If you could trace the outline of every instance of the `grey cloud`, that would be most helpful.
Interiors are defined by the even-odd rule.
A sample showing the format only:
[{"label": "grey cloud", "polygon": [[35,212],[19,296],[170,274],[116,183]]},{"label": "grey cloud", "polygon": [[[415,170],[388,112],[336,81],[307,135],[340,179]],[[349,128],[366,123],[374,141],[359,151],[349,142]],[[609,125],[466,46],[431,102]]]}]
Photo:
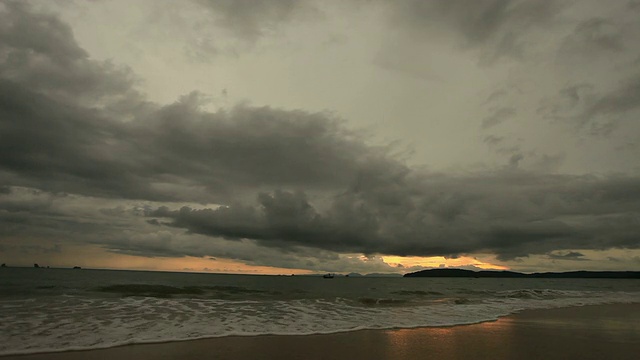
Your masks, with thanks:
[{"label": "grey cloud", "polygon": [[125,217],[134,214],[135,209],[128,209],[123,206],[120,205],[113,208],[105,208],[99,209],[99,213],[112,217]]},{"label": "grey cloud", "polygon": [[52,209],[53,200],[49,197],[44,198],[24,199],[17,200],[15,199],[10,199],[0,198],[0,210],[5,211],[11,213],[15,213],[26,212],[31,214],[36,213],[48,212]]},{"label": "grey cloud", "polygon": [[552,98],[542,99],[536,113],[540,115],[545,119],[557,121],[569,121],[575,117],[575,114],[583,108],[585,103],[592,100],[593,96],[593,85],[582,83],[578,83],[567,86],[559,90],[557,95]]},{"label": "grey cloud", "polygon": [[579,129],[585,130],[592,135],[609,135],[614,129],[623,124],[632,122],[636,112],[640,111],[640,76],[636,74],[622,81],[611,90],[598,92],[589,84],[578,84],[569,86],[560,90],[557,97],[552,100],[548,100],[539,107],[538,113],[549,119],[574,122]]},{"label": "grey cloud", "polygon": [[546,117],[556,120],[573,122],[581,132],[592,135],[609,136],[618,131],[630,131],[629,127],[634,121],[640,106],[640,99],[637,95],[640,88],[640,79],[637,66],[634,62],[640,52],[639,42],[640,38],[640,29],[635,12],[622,4],[615,4],[605,12],[593,7],[593,14],[578,22],[569,34],[563,38],[559,45],[555,63],[574,80],[551,99],[546,99],[539,112]]},{"label": "grey cloud", "polygon": [[575,63],[579,61],[583,67],[593,65],[600,60],[602,66],[608,66],[614,65],[618,70],[632,59],[638,56],[640,49],[637,45],[640,35],[640,31],[635,14],[627,8],[615,5],[606,11],[598,10],[593,17],[580,21],[570,33],[564,37],[558,49],[559,61],[565,61],[567,66],[573,67]]},{"label": "grey cloud", "polygon": [[[253,1],[249,0],[192,0],[199,8],[199,15],[191,14],[184,16],[178,20],[184,23],[183,32],[186,27],[185,52],[190,59],[208,63],[215,56],[222,54],[236,56],[259,45],[263,46],[268,42],[262,39],[271,39],[279,36],[282,29],[297,22],[309,22],[314,21],[322,17],[322,13],[313,1],[279,0]],[[170,13],[168,17],[175,23],[176,14]],[[180,7],[168,10],[172,12],[180,11]],[[167,12],[164,8],[160,11]]]},{"label": "grey cloud", "polygon": [[630,79],[621,83],[617,88],[610,92],[602,95],[586,108],[584,116],[588,119],[601,115],[612,115],[621,114],[640,109],[640,75],[636,75]]},{"label": "grey cloud", "polygon": [[147,220],[147,224],[148,223],[152,225],[161,226],[161,223],[156,219],[151,219]]},{"label": "grey cloud", "polygon": [[131,255],[149,257],[182,257],[191,255],[189,251],[185,249],[178,255],[173,249],[179,241],[179,237],[169,231],[163,230],[154,232],[145,232],[143,233],[131,231],[126,231],[119,235],[113,234],[107,239],[103,239],[95,242],[112,251],[112,252]]},{"label": "grey cloud", "polygon": [[502,137],[494,135],[488,135],[483,138],[483,142],[491,146],[496,146],[503,142],[504,138],[505,137]]},{"label": "grey cloud", "polygon": [[489,104],[507,96],[507,92],[505,89],[501,89],[493,92],[489,95],[483,103],[483,105]]},{"label": "grey cloud", "polygon": [[534,168],[539,171],[547,173],[549,172],[553,172],[563,163],[565,158],[565,153],[552,155],[546,154],[541,154],[534,165]]},{"label": "grey cloud", "polygon": [[[111,252],[130,255],[149,257],[182,257],[187,256],[206,257],[213,260],[220,258],[238,260],[250,265],[269,266],[298,269],[302,268],[314,271],[348,272],[355,271],[366,273],[375,272],[393,272],[399,270],[381,261],[380,257],[372,256],[364,261],[358,256],[338,254],[334,252],[320,249],[300,246],[290,246],[284,249],[275,247],[265,247],[252,240],[243,239],[235,241],[224,240],[219,238],[180,234],[175,232],[160,231],[153,233],[140,234],[132,232],[98,243]],[[414,271],[420,268],[407,268],[402,271]]]},{"label": "grey cloud", "polygon": [[[497,154],[508,157],[508,162],[507,166],[514,168],[518,166],[519,162],[525,158],[520,144],[518,142],[522,139],[510,139],[504,136],[488,135],[483,138],[483,142],[493,151]],[[529,152],[527,157],[536,157],[535,152]]]},{"label": "grey cloud", "polygon": [[84,244],[91,241],[103,239],[107,241],[114,234],[118,234],[125,230],[139,228],[145,231],[143,219],[131,205],[107,208],[101,205],[105,203],[124,202],[112,200],[64,194],[56,194],[34,189],[15,187],[10,194],[0,194],[0,241],[20,242],[34,240],[40,241],[44,244],[55,242]]},{"label": "grey cloud", "polygon": [[524,155],[520,153],[516,153],[518,154],[513,154],[509,159],[509,166],[513,168],[514,168],[518,167],[519,163],[523,158],[524,160]]},{"label": "grey cloud", "polygon": [[586,20],[577,25],[573,33],[565,39],[564,47],[564,51],[585,53],[586,52],[598,51],[619,52],[625,50],[624,37],[614,21],[607,19],[598,17]]},{"label": "grey cloud", "polygon": [[487,129],[498,125],[513,117],[517,114],[517,110],[513,107],[503,107],[499,108],[495,108],[491,110],[493,113],[482,119],[482,125],[481,125],[483,129]]},{"label": "grey cloud", "polygon": [[577,105],[586,98],[584,96],[588,96],[589,92],[593,90],[593,85],[580,83],[578,84],[569,86],[560,90],[559,92],[561,96],[567,100],[567,107],[573,107]]},{"label": "grey cloud", "polygon": [[312,6],[308,2],[304,1],[286,0],[269,0],[263,1],[241,0],[194,0],[198,3],[211,12],[213,16],[217,19],[216,23],[228,29],[235,35],[240,38],[253,42],[263,36],[267,33],[271,33],[284,23],[289,22],[298,13]]},{"label": "grey cloud", "polygon": [[407,27],[413,31],[429,33],[444,28],[460,39],[463,46],[471,48],[480,48],[481,62],[490,63],[502,57],[520,58],[525,54],[524,45],[526,35],[533,29],[540,28],[549,23],[563,5],[561,2],[551,1],[488,0],[469,1],[459,0],[444,0],[426,1],[414,0],[393,2],[390,6],[397,25]]},{"label": "grey cloud", "polygon": [[16,245],[11,244],[7,245],[2,245],[2,248],[0,248],[0,251],[7,252],[13,251],[21,253],[27,255],[32,255],[47,254],[60,253],[63,249],[60,244],[54,244],[50,246],[42,245]]},{"label": "grey cloud", "polygon": [[561,260],[582,261],[586,261],[585,255],[579,252],[573,251],[569,251],[571,252],[561,253],[556,254],[554,253],[548,254],[548,257],[555,260]]}]

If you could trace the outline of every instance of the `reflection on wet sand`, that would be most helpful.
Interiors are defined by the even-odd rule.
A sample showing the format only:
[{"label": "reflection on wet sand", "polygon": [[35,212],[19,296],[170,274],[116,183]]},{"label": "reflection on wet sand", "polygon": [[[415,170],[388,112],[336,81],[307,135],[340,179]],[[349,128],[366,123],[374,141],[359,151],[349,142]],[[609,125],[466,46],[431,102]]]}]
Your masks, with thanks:
[{"label": "reflection on wet sand", "polygon": [[386,345],[383,358],[394,359],[415,359],[416,352],[420,354],[428,354],[430,358],[463,359],[517,359],[540,358],[578,358],[585,359],[608,358],[633,358],[640,350],[640,314],[637,307],[611,306],[600,306],[525,312],[514,316],[506,317],[496,321],[464,326],[391,330],[383,332]]},{"label": "reflection on wet sand", "polygon": [[515,330],[512,321],[500,321],[483,323],[466,326],[410,329],[402,329],[384,332],[388,346],[383,347],[388,350],[384,357],[387,358],[410,359],[417,349],[421,349],[420,353],[427,353],[434,358],[441,356],[451,359],[461,359],[469,357],[469,349],[474,349],[474,356],[481,358],[509,358],[518,354],[517,349],[514,348],[512,338]]}]

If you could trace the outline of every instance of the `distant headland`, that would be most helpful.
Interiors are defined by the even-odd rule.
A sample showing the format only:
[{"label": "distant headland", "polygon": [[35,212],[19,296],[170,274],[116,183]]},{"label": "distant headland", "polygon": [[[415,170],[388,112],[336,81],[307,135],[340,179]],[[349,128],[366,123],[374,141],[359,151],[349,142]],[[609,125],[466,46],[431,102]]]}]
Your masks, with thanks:
[{"label": "distant headland", "polygon": [[403,277],[450,277],[483,278],[582,278],[635,279],[640,279],[640,271],[582,271],[533,273],[528,274],[510,271],[476,271],[461,269],[430,269],[406,274]]}]

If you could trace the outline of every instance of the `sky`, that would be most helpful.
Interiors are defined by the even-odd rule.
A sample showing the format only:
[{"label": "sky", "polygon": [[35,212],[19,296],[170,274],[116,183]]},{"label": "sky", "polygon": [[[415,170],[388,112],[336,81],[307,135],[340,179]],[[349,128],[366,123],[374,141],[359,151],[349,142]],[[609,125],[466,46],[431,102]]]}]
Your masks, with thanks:
[{"label": "sky", "polygon": [[0,262],[17,266],[39,265],[155,270],[277,274],[330,272],[401,273],[436,267],[533,271],[602,270],[640,270],[640,21],[640,1],[560,0],[340,0],[189,0],[80,0],[58,1],[0,0]]}]

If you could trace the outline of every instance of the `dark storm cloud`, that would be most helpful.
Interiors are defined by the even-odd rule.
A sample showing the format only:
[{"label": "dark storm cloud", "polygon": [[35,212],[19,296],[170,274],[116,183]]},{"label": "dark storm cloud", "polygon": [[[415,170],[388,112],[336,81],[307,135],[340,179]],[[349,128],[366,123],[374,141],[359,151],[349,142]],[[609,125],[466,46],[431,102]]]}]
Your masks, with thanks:
[{"label": "dark storm cloud", "polygon": [[132,97],[131,86],[135,80],[127,67],[118,67],[108,62],[89,61],[89,55],[75,43],[71,28],[51,14],[33,13],[26,2],[14,1],[3,1],[4,10],[0,10],[0,74],[2,80],[18,84],[26,84],[30,90],[47,93],[51,97],[77,101],[84,100],[104,104],[118,100],[124,101],[126,97]]},{"label": "dark storm cloud", "polygon": [[501,260],[564,249],[640,248],[640,240],[636,234],[640,227],[640,180],[636,178],[609,178],[545,175],[514,171],[462,177],[437,175],[423,176],[401,172],[394,174],[372,174],[359,186],[337,196],[326,210],[319,211],[303,193],[278,192],[258,195],[258,207],[234,206],[212,209],[196,210],[185,207],[172,212],[162,208],[150,214],[173,219],[172,226],[184,228],[196,233],[231,239],[254,239],[264,246],[285,248],[291,246],[315,247],[332,251],[431,256],[439,255],[450,256],[486,251],[497,254]]},{"label": "dark storm cloud", "polygon": [[61,104],[16,84],[0,80],[2,131],[0,135],[1,163],[4,178],[16,185],[95,195],[143,199],[211,201],[215,197],[223,199],[232,193],[250,187],[272,186],[326,188],[344,185],[362,169],[389,161],[384,151],[368,147],[358,137],[344,129],[337,120],[322,114],[311,114],[300,111],[285,111],[268,108],[238,107],[229,112],[205,113],[198,110],[190,97],[151,113],[145,118],[124,123],[106,116],[100,111]]},{"label": "dark storm cloud", "polygon": [[70,60],[85,57],[89,55],[74,42],[70,27],[59,20],[56,16],[31,12],[30,6],[26,2],[7,0],[2,2],[3,12],[3,21],[1,26],[0,38],[6,46],[15,48],[32,49],[35,54],[47,54],[55,63],[66,63]]},{"label": "dark storm cloud", "polygon": [[160,109],[149,121],[133,124],[131,133],[134,141],[144,151],[154,155],[156,159],[151,160],[157,168],[177,167],[174,175],[188,174],[190,180],[200,180],[202,184],[210,184],[211,191],[236,186],[308,186],[314,188],[333,187],[346,184],[360,169],[388,161],[384,149],[375,149],[368,146],[356,135],[343,128],[339,121],[325,114],[311,114],[301,111],[286,111],[268,108],[237,107],[229,112],[205,113],[198,111],[191,102],[183,102]]},{"label": "dark storm cloud", "polygon": [[0,195],[0,237],[0,241],[9,236],[20,238],[40,237],[49,241],[81,241],[96,236],[100,237],[111,231],[117,232],[122,230],[123,218],[115,219],[113,215],[105,215],[105,211],[96,209],[96,203],[94,199],[89,198],[79,202],[76,196],[64,194],[54,194],[39,190],[15,187],[10,193]]},{"label": "dark storm cloud", "polygon": [[436,0],[432,1],[409,0],[405,1],[393,1],[390,5],[395,22],[398,26],[407,27],[413,31],[426,34],[444,30],[452,34],[458,38],[463,46],[470,48],[480,48],[481,62],[490,63],[502,57],[520,58],[526,53],[524,39],[530,30],[542,27],[550,23],[554,16],[563,5],[562,2],[552,1],[492,0],[467,1],[463,0]]},{"label": "dark storm cloud", "polygon": [[[342,252],[376,254],[456,256],[475,252],[491,252],[503,259],[574,249],[640,248],[640,180],[636,177],[593,177],[542,175],[514,169],[523,156],[514,150],[510,168],[493,172],[459,175],[422,173],[392,156],[389,148],[371,146],[331,115],[242,105],[213,113],[202,110],[203,97],[194,92],[167,106],[149,103],[135,91],[131,72],[90,58],[76,44],[68,27],[52,16],[34,13],[22,2],[5,2],[0,16],[0,88],[0,181],[12,191],[0,191],[0,230],[4,236],[37,235],[59,239],[69,235],[120,253],[154,256],[212,256],[255,260],[257,248],[270,251],[259,260],[265,264],[285,264],[275,254],[298,267],[303,257],[319,268],[322,260]],[[538,2],[437,2],[427,3],[445,14],[472,40],[479,42],[502,38],[516,18],[528,25],[535,18],[520,13]],[[103,208],[90,222],[83,217],[88,204],[75,213],[50,204],[58,198],[29,197],[19,186],[51,191],[51,197],[64,197],[66,193],[116,199],[169,200],[176,202],[215,202],[224,206],[202,209],[139,208],[134,211],[116,207]],[[636,95],[613,91],[589,103],[597,114],[635,110]],[[231,240],[212,248],[205,240],[191,243],[175,236],[183,231]],[[127,233],[135,224],[126,220],[143,211],[150,217],[139,222],[149,234]],[[463,24],[475,10],[482,14],[473,25]]]},{"label": "dark storm cloud", "polygon": [[36,14],[20,3],[9,2],[7,8],[0,13],[3,38],[11,39],[23,32],[23,24],[32,24],[27,39],[0,43],[0,130],[0,177],[7,184],[102,196],[162,200],[188,200],[209,201],[228,198],[247,188],[283,186],[320,189],[344,186],[361,170],[390,161],[385,150],[367,146],[359,136],[342,126],[341,121],[328,114],[278,110],[267,107],[238,106],[228,111],[209,113],[199,110],[202,98],[195,92],[173,104],[162,107],[146,102],[132,89],[129,73],[114,70],[112,66],[91,60],[75,44],[70,30],[53,16]]}]

